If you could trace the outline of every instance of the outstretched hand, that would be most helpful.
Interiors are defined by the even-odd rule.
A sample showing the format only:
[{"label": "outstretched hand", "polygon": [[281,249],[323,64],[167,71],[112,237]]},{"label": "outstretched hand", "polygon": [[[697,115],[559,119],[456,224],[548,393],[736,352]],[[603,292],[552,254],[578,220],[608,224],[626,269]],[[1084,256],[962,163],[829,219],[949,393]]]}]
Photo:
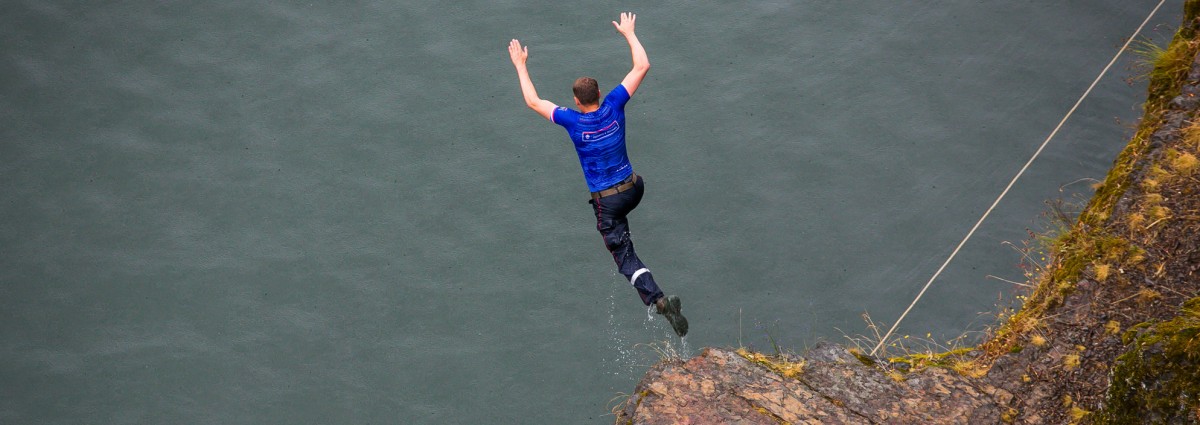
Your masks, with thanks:
[{"label": "outstretched hand", "polygon": [[622,12],[620,18],[620,22],[614,21],[612,22],[617,31],[623,35],[627,36],[634,33],[635,27],[636,15],[630,12]]},{"label": "outstretched hand", "polygon": [[518,67],[524,66],[528,57],[528,46],[522,47],[520,43],[517,39],[512,39],[508,47],[511,59],[514,65]]}]

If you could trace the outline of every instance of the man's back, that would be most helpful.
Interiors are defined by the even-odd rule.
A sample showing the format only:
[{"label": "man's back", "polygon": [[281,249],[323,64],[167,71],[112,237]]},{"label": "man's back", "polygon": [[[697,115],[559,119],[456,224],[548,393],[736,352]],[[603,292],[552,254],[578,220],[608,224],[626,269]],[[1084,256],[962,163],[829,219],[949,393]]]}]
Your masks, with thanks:
[{"label": "man's back", "polygon": [[630,97],[624,86],[617,85],[605,98],[598,109],[592,112],[584,113],[563,107],[555,108],[552,117],[554,122],[565,128],[574,144],[590,192],[596,192],[613,185],[627,178],[632,172],[632,167],[627,154],[625,142],[625,115],[624,108]]}]

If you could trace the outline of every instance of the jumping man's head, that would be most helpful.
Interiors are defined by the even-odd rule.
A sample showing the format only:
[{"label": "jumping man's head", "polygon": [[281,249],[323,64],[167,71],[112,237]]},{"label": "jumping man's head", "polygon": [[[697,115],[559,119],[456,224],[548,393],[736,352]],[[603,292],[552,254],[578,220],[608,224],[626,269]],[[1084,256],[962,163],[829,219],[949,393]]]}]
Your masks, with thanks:
[{"label": "jumping man's head", "polygon": [[590,107],[598,107],[600,95],[597,81],[590,77],[581,77],[574,81],[573,87],[574,99],[577,106],[582,109]]}]

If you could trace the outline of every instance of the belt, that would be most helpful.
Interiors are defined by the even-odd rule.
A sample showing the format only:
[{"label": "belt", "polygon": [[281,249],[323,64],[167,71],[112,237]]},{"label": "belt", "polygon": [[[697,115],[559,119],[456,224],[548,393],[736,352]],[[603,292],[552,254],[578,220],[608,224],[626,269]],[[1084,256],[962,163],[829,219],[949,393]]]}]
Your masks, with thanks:
[{"label": "belt", "polygon": [[610,187],[610,188],[602,190],[598,192],[591,192],[591,196],[593,200],[623,192],[632,188],[636,184],[637,177],[636,173],[632,173],[629,177],[623,181]]}]

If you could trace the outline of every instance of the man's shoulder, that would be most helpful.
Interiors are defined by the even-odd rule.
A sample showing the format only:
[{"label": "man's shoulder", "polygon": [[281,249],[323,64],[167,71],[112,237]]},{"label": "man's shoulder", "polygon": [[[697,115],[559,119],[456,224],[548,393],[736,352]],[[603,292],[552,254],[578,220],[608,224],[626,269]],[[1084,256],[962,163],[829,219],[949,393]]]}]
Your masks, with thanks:
[{"label": "man's shoulder", "polygon": [[622,97],[627,98],[631,97],[627,88],[623,84],[619,84],[613,88],[605,97]]},{"label": "man's shoulder", "polygon": [[579,112],[564,106],[557,106],[552,113],[552,121],[557,124],[562,125],[568,125],[577,122],[580,115]]},{"label": "man's shoulder", "polygon": [[619,84],[606,95],[603,103],[614,104],[623,107],[624,105],[631,97],[628,91],[622,84]]}]

